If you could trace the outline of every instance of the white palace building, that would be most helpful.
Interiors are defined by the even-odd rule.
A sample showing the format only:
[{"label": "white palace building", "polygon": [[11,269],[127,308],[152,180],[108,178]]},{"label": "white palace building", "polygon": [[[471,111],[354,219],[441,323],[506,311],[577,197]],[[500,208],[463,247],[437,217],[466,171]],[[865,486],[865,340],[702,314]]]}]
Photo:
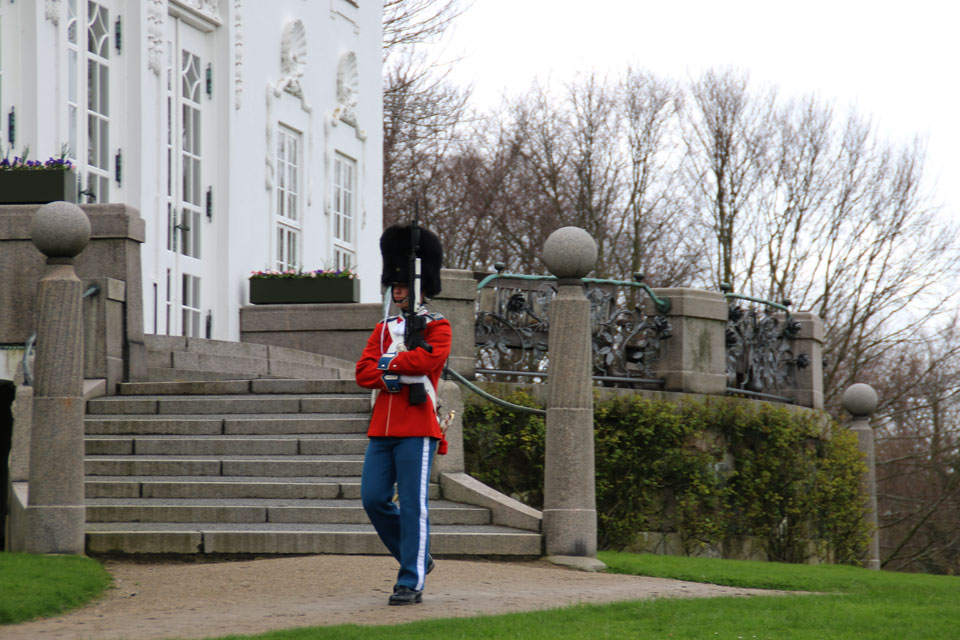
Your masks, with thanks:
[{"label": "white palace building", "polygon": [[239,307],[248,303],[247,278],[252,270],[353,268],[360,276],[362,302],[379,300],[379,237],[382,225],[382,184],[381,2],[364,0],[0,0],[0,144],[11,158],[29,147],[30,158],[42,160],[65,151],[78,170],[81,203],[124,203],[137,209],[147,226],[142,254],[144,332],[239,340]]}]

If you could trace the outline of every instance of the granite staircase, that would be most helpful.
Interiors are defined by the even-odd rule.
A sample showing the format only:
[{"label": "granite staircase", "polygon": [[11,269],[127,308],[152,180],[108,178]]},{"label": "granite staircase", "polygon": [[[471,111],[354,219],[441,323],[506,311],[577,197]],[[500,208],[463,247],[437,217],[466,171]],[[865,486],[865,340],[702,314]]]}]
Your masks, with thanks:
[{"label": "granite staircase", "polygon": [[[92,553],[263,554],[337,553],[342,554],[386,554],[360,504],[360,479],[370,406],[370,393],[354,385],[352,363],[304,352],[257,345],[152,336],[148,338],[149,382],[120,383],[117,395],[91,399],[87,404],[86,445],[87,550]],[[431,483],[431,550],[438,555],[481,555],[540,556],[542,536],[534,530],[492,524],[491,508],[445,499],[440,484]]]}]

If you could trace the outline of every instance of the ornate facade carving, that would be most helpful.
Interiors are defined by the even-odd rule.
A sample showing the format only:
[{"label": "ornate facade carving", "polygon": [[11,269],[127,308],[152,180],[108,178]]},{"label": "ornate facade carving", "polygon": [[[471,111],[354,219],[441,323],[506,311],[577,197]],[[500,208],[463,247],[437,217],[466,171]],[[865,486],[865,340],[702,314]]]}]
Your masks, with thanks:
[{"label": "ornate facade carving", "polygon": [[220,22],[219,5],[219,0],[169,0],[174,4],[190,8],[204,16],[218,23]]},{"label": "ornate facade carving", "polygon": [[164,26],[166,14],[166,0],[148,0],[146,17],[147,27],[147,68],[159,76],[163,65],[164,37]]},{"label": "ornate facade carving", "polygon": [[[275,101],[281,98],[284,92],[279,85],[268,82],[266,94],[266,116],[265,120],[266,128],[265,179],[265,187],[268,191],[273,189],[275,176],[274,149],[274,132],[275,124],[273,116],[273,108]],[[307,157],[307,165],[312,167],[314,142],[314,124],[312,107],[301,91],[299,96],[301,108],[308,116],[308,122],[306,127],[307,141],[306,151]],[[308,173],[306,182],[308,207],[312,202],[313,181]]]},{"label": "ornate facade carving", "polygon": [[[266,166],[266,186],[268,190],[273,188],[274,167],[273,162],[273,102],[285,93],[300,98],[300,108],[311,116],[307,134],[308,153],[312,153],[313,143],[313,109],[304,94],[300,81],[307,69],[307,32],[302,20],[292,20],[283,26],[283,35],[280,40],[280,68],[283,74],[276,83],[267,82],[267,143]],[[312,180],[307,185],[307,203],[311,198]]]},{"label": "ornate facade carving", "polygon": [[277,90],[286,92],[303,99],[303,92],[299,81],[305,72],[307,52],[307,43],[305,29],[302,20],[298,19],[286,24],[283,31],[281,46],[281,64],[282,76],[277,85]]},{"label": "ornate facade carving", "polygon": [[243,82],[243,44],[242,21],[242,0],[234,0],[233,15],[234,39],[234,108],[238,110],[242,107]]},{"label": "ornate facade carving", "polygon": [[266,127],[265,168],[265,187],[268,191],[272,191],[274,184],[275,171],[273,155],[274,149],[274,140],[272,108],[273,102],[281,93],[276,90],[276,86],[268,81],[266,89],[266,100],[265,123]]},{"label": "ornate facade carving", "polygon": [[61,4],[60,0],[46,0],[45,5],[45,18],[55,25],[59,25],[61,12]]},{"label": "ornate facade carving", "polygon": [[[305,72],[307,51],[305,28],[302,21],[298,19],[287,23],[284,27],[281,42],[281,66],[282,76],[275,84],[267,82],[266,109],[266,188],[272,191],[275,171],[273,158],[274,144],[274,125],[272,113],[273,103],[285,93],[292,95],[300,99],[301,109],[311,116],[307,134],[308,142],[308,154],[312,154],[313,141],[312,108],[303,91],[300,81]],[[312,181],[307,182],[307,193],[308,205],[312,197]]]},{"label": "ornate facade carving", "polygon": [[359,100],[359,75],[356,55],[353,51],[343,54],[338,62],[337,79],[337,106],[334,113],[334,117],[354,126],[357,124],[355,111]]}]

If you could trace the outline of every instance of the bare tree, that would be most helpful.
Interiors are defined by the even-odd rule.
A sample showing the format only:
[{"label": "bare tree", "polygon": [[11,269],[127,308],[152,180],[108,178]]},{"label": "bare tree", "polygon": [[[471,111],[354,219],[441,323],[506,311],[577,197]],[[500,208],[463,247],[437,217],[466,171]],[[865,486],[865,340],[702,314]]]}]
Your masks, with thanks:
[{"label": "bare tree", "polygon": [[519,250],[518,226],[532,219],[517,215],[518,191],[520,153],[512,133],[495,120],[491,119],[475,123],[472,137],[459,145],[457,153],[448,156],[430,198],[430,221],[444,239],[446,259],[448,267],[492,271],[496,263],[502,263],[511,271],[531,272],[532,264],[527,261],[529,250]]},{"label": "bare tree", "polygon": [[[726,75],[721,83],[709,75],[692,89],[698,104],[686,129],[693,202],[716,233],[718,276],[738,278],[738,290],[779,300],[790,298],[796,307],[814,312],[824,320],[824,388],[827,407],[840,416],[839,396],[852,382],[868,382],[877,387],[884,401],[877,413],[880,504],[884,561],[889,567],[956,572],[960,555],[960,482],[956,473],[960,403],[960,348],[956,347],[956,318],[950,318],[945,331],[932,332],[955,308],[954,287],[960,268],[956,226],[938,218],[923,177],[924,149],[920,141],[898,146],[881,140],[870,121],[854,113],[837,122],[831,105],[811,97],[784,103],[762,101],[762,117],[740,118],[737,114],[758,114],[743,103],[751,94],[743,76],[740,83]],[[764,140],[752,143],[759,131]]]},{"label": "bare tree", "polygon": [[714,279],[737,287],[739,278],[750,280],[757,265],[757,247],[751,236],[751,223],[744,219],[756,211],[760,188],[770,171],[768,156],[776,94],[772,89],[756,94],[750,90],[748,75],[729,69],[721,71],[709,70],[690,85],[689,106],[685,113],[683,134],[687,150],[686,174],[690,203],[709,224],[715,238],[717,250]]},{"label": "bare tree", "polygon": [[621,83],[618,110],[622,119],[621,143],[627,166],[626,201],[618,224],[612,229],[614,250],[619,263],[616,271],[620,278],[630,278],[635,274],[643,274],[648,282],[656,286],[682,286],[690,283],[703,268],[702,238],[687,224],[686,203],[681,196],[679,162],[681,156],[676,129],[677,118],[683,107],[683,95],[676,85],[648,73],[629,69]]},{"label": "bare tree", "polygon": [[408,48],[416,45],[434,43],[441,37],[444,32],[467,8],[461,0],[383,0],[383,47],[385,60],[401,49]]},{"label": "bare tree", "polygon": [[632,70],[616,83],[592,75],[582,76],[560,93],[537,86],[484,118],[466,117],[467,96],[443,82],[421,93],[399,73],[392,82],[398,98],[390,107],[396,129],[384,132],[389,154],[385,195],[398,212],[417,196],[428,220],[444,237],[449,266],[487,271],[500,261],[512,272],[543,273],[538,251],[549,233],[563,225],[578,225],[590,231],[601,249],[597,274],[625,279],[643,271],[654,286],[716,286],[728,281],[741,293],[794,302],[792,307],[815,312],[824,320],[824,383],[827,408],[840,418],[839,396],[852,381],[873,383],[884,400],[877,413],[884,560],[891,567],[960,572],[960,470],[956,469],[960,447],[960,354],[952,311],[960,260],[956,225],[939,219],[923,176],[924,146],[919,140],[906,145],[884,142],[869,120],[855,113],[838,118],[833,105],[813,96],[781,101],[773,88],[752,89],[747,75],[728,70],[710,72],[683,87]]},{"label": "bare tree", "polygon": [[438,171],[459,133],[459,126],[466,117],[470,90],[458,87],[448,79],[449,65],[428,54],[422,45],[434,44],[465,8],[461,0],[385,0],[383,26],[384,31],[383,146],[384,175],[383,212],[384,224],[388,225],[409,216],[416,200],[426,210],[425,196],[430,193]]},{"label": "bare tree", "polygon": [[922,347],[911,346],[894,364],[887,385],[880,387],[881,397],[896,397],[895,401],[886,403],[877,422],[878,488],[882,560],[885,567],[954,574],[960,571],[960,546],[957,542],[960,531],[960,480],[957,469],[960,458],[960,348],[957,344],[957,326],[955,317],[945,330],[930,336]]},{"label": "bare tree", "polygon": [[826,202],[835,183],[833,150],[835,137],[832,108],[812,96],[788,103],[778,111],[771,134],[770,152],[771,170],[767,177],[768,187],[762,192],[759,206],[764,237],[760,247],[766,252],[766,283],[761,279],[752,286],[760,294],[777,301],[796,296],[798,287],[812,287],[813,281],[803,283],[804,267],[817,259],[817,247],[809,238],[818,233],[830,212]]},{"label": "bare tree", "polygon": [[447,155],[452,154],[459,135],[459,126],[466,118],[468,93],[452,85],[445,76],[428,67],[414,54],[400,60],[385,72],[385,83],[392,89],[384,94],[384,137],[383,148],[384,170],[384,224],[390,224],[411,214],[414,201],[418,201],[425,210],[429,205],[427,201],[437,174]]},{"label": "bare tree", "polygon": [[799,304],[823,317],[826,329],[825,350],[831,359],[824,372],[828,403],[835,405],[841,391],[870,371],[873,362],[883,362],[884,353],[899,344],[917,344],[923,341],[919,329],[935,322],[951,305],[952,291],[943,287],[944,282],[956,278],[960,262],[956,249],[956,229],[940,222],[926,195],[922,173],[924,154],[919,144],[899,148],[877,142],[869,127],[860,119],[852,116],[846,123],[833,157],[831,190],[819,216],[815,216],[804,239],[809,248],[808,259],[796,265],[797,281],[790,294]]},{"label": "bare tree", "polygon": [[795,308],[816,312],[825,323],[825,388],[828,405],[837,410],[841,391],[883,362],[884,354],[897,345],[914,342],[919,327],[928,326],[951,305],[952,290],[942,285],[944,278],[955,279],[960,272],[956,229],[938,220],[923,178],[924,150],[922,144],[894,145],[881,141],[869,121],[853,113],[837,125],[832,106],[812,97],[780,103],[772,89],[752,91],[746,74],[709,72],[690,86],[692,107],[685,111],[686,175],[691,205],[716,235],[716,280],[707,286],[736,281],[738,292],[792,301]]},{"label": "bare tree", "polygon": [[533,225],[519,220],[508,221],[502,230],[536,248],[556,227],[572,225],[586,229],[597,241],[599,257],[595,275],[630,279],[636,273],[654,274],[650,281],[666,285],[690,278],[702,251],[692,248],[689,235],[682,231],[683,203],[677,195],[672,137],[680,95],[674,86],[651,75],[632,71],[621,82],[610,82],[594,74],[583,76],[556,94],[536,84],[528,94],[512,101],[508,111],[513,143],[519,147],[523,162],[515,173],[515,185],[524,187],[517,201],[517,217],[533,218]]}]

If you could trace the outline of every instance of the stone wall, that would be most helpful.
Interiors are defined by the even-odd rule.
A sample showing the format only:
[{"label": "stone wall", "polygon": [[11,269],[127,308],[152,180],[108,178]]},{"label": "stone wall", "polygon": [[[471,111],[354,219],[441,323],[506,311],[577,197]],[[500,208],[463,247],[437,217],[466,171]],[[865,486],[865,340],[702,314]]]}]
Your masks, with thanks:
[{"label": "stone wall", "polygon": [[[81,205],[91,224],[91,242],[76,259],[76,270],[85,290],[94,284],[100,285],[100,293],[84,298],[85,377],[106,379],[111,392],[118,381],[142,379],[145,374],[145,357],[141,281],[140,246],[145,237],[144,223],[136,209],[122,204]],[[30,226],[32,217],[40,205],[0,205],[0,273],[4,274],[0,284],[0,344],[24,344],[36,330],[37,285],[43,272],[45,258],[30,241]]]},{"label": "stone wall", "polygon": [[[354,362],[359,358],[372,330],[383,317],[383,304],[279,304],[243,306],[240,310],[241,342],[262,344],[291,348],[331,356]],[[474,372],[475,350],[473,343],[476,284],[471,272],[443,269],[442,274],[442,292],[428,304],[429,308],[438,311],[450,320],[454,337],[449,363],[455,370],[471,378]]]},{"label": "stone wall", "polygon": [[240,342],[285,347],[334,357],[355,362],[359,358],[370,334],[382,315],[382,305],[357,303],[333,304],[276,304],[243,306],[240,310]]},{"label": "stone wall", "polygon": [[[658,297],[668,299],[672,305],[666,315],[672,325],[672,336],[663,342],[663,357],[651,365],[654,375],[664,381],[663,391],[720,395],[728,393],[726,341],[728,302],[721,292],[688,288],[664,288],[654,290]],[[383,314],[382,304],[313,304],[309,305],[272,305],[246,306],[241,309],[241,341],[294,348],[355,361],[359,356],[371,331]],[[475,377],[476,355],[474,324],[476,319],[477,275],[469,271],[443,269],[442,274],[443,292],[428,304],[451,320],[454,340],[449,365],[470,380]],[[791,317],[800,324],[800,333],[793,342],[794,352],[808,354],[810,365],[798,371],[796,385],[790,394],[797,405],[817,409],[823,408],[822,369],[822,351],[823,331],[821,320],[813,313],[795,312]],[[645,313],[655,315],[654,303],[647,297]]]}]

